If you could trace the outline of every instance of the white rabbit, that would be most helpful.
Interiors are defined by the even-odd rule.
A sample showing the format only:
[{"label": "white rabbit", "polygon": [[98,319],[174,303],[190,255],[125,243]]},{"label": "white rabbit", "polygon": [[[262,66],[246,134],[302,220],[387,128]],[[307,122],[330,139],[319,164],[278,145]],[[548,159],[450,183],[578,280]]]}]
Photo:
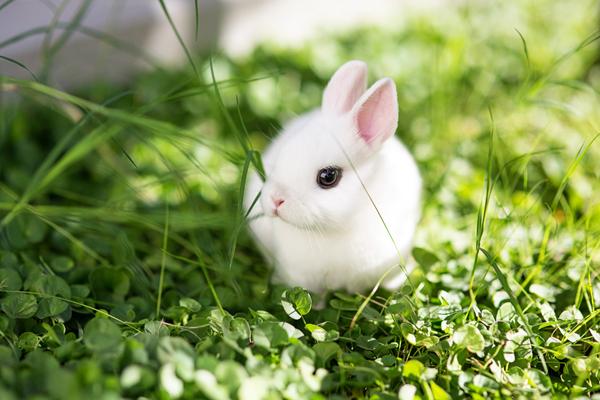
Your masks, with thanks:
[{"label": "white rabbit", "polygon": [[407,270],[402,266],[410,250],[415,229],[420,216],[421,179],[415,162],[409,152],[394,135],[398,119],[398,108],[395,84],[390,78],[381,79],[366,91],[367,67],[363,61],[350,61],[339,68],[326,87],[320,108],[292,120],[266,150],[263,156],[266,179],[263,183],[256,172],[249,177],[244,200],[246,210],[250,209],[254,199],[261,193],[249,216],[250,229],[265,256],[275,269],[274,280],[293,286],[300,286],[317,293],[335,289],[345,289],[351,292],[371,289],[387,270],[397,266],[386,286],[397,286],[405,281]]}]

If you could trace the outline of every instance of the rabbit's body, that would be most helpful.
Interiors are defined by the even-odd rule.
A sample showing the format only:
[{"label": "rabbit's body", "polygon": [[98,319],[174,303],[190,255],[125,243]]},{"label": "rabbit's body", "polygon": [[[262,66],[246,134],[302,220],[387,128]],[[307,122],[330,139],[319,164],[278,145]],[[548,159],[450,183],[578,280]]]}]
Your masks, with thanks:
[{"label": "rabbit's body", "polygon": [[[366,66],[359,62],[350,62],[340,69],[328,86],[322,108],[293,120],[268,148],[263,157],[267,178],[264,185],[256,173],[251,175],[246,190],[245,207],[249,209],[258,192],[262,192],[250,215],[250,227],[265,256],[275,267],[275,279],[292,286],[301,286],[315,292],[336,289],[359,291],[372,287],[387,270],[403,261],[410,249],[415,228],[420,215],[421,179],[413,158],[399,140],[392,136],[397,122],[395,91],[390,80],[377,82],[365,95]],[[332,185],[327,185],[334,175],[338,178]],[[399,266],[396,275],[407,272]],[[339,171],[339,175],[332,173],[333,169]]]}]

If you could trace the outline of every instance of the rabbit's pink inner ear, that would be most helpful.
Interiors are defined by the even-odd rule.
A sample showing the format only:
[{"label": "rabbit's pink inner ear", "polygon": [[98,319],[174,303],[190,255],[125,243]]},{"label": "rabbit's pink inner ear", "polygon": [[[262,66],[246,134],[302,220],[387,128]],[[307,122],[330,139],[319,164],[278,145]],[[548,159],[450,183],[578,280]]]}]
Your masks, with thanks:
[{"label": "rabbit's pink inner ear", "polygon": [[364,62],[355,60],[346,63],[339,68],[330,80],[323,94],[322,107],[323,111],[339,115],[349,112],[366,89],[367,77],[367,67]]},{"label": "rabbit's pink inner ear", "polygon": [[398,121],[398,108],[395,84],[390,78],[384,78],[375,83],[363,96],[358,102],[355,107],[355,121],[359,136],[368,144],[380,144],[393,135],[397,127]]}]

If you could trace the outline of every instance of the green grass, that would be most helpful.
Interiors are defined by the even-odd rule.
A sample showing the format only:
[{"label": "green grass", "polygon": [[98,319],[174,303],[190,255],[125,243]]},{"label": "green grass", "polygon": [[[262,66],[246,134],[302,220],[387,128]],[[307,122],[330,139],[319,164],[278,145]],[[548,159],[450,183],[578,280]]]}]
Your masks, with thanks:
[{"label": "green grass", "polygon": [[[52,66],[60,62],[60,48],[74,31],[89,34],[121,51],[131,51],[120,41],[79,25],[88,2],[73,19],[0,40],[0,46],[34,35],[47,34],[47,66],[31,80],[0,78],[0,399],[167,398],[199,399],[264,398],[425,398],[588,398],[600,391],[600,152],[598,137],[600,123],[597,24],[591,0],[570,4],[524,1],[449,8],[443,15],[412,15],[396,28],[367,28],[319,38],[294,51],[265,43],[243,60],[222,56],[200,57],[185,49],[190,63],[178,70],[152,69],[124,88],[98,82],[74,94],[52,87]],[[318,105],[323,86],[336,67],[351,58],[368,59],[371,77],[392,76],[399,87],[400,123],[398,134],[416,156],[426,184],[422,215],[413,256],[418,266],[408,285],[396,292],[332,293],[320,311],[307,291],[270,284],[270,272],[247,234],[240,200],[248,170],[262,169],[259,153],[286,119]]]}]

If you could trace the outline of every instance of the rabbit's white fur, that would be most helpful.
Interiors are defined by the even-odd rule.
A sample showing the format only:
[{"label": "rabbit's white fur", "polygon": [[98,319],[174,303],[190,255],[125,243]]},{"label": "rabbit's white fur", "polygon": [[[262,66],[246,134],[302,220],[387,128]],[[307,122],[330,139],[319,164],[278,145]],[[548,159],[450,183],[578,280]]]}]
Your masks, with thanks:
[{"label": "rabbit's white fur", "polygon": [[[396,265],[394,285],[402,283],[407,272],[403,266],[411,247],[414,231],[420,216],[421,181],[417,166],[409,152],[393,134],[397,126],[397,103],[395,85],[390,78],[381,79],[366,91],[367,67],[362,61],[352,61],[343,65],[333,76],[324,92],[322,107],[291,121],[262,155],[267,179],[263,183],[256,172],[249,177],[244,202],[247,211],[256,197],[261,193],[249,216],[249,226],[264,255],[275,268],[274,280],[293,286],[301,286],[317,293],[332,289],[345,289],[352,292],[371,288],[388,269]],[[329,189],[320,188],[316,178],[319,170],[329,166],[341,166],[343,173],[338,185]],[[277,210],[273,199],[285,200]]]}]

